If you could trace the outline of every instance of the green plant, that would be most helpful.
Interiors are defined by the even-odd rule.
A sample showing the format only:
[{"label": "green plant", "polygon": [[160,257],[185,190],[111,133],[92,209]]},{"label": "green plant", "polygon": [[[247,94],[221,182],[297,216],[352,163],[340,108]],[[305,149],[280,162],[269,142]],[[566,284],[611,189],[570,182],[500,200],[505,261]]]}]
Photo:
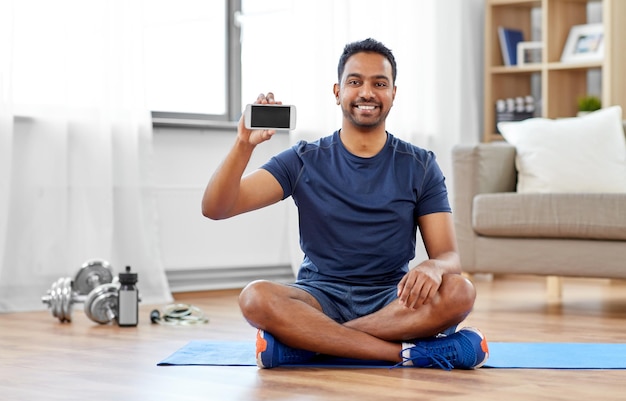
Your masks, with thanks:
[{"label": "green plant", "polygon": [[578,110],[580,111],[589,112],[601,109],[601,100],[596,96],[583,96],[578,99]]}]

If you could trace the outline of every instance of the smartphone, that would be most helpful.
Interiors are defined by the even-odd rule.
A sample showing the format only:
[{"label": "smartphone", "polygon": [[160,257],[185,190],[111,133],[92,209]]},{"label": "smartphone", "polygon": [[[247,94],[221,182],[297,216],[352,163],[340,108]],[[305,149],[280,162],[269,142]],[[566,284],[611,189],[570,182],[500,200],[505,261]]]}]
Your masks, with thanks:
[{"label": "smartphone", "polygon": [[245,128],[251,129],[291,130],[295,129],[296,123],[296,107],[292,105],[266,104],[248,104],[245,109],[244,114]]}]

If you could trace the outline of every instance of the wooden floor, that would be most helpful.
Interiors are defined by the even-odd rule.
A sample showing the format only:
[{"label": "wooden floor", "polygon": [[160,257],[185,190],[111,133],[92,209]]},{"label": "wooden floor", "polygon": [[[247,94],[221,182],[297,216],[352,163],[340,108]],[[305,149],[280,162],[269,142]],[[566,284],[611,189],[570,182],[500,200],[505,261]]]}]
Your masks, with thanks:
[{"label": "wooden floor", "polygon": [[[0,400],[7,400],[254,400],[503,400],[625,400],[626,370],[553,370],[485,369],[449,372],[431,369],[329,369],[313,368],[260,370],[255,367],[156,367],[157,363],[191,340],[203,339],[252,341],[256,333],[240,316],[236,303],[237,291],[219,291],[199,294],[179,294],[176,299],[199,307],[211,318],[208,325],[180,327],[153,325],[148,321],[149,311],[165,305],[141,305],[140,325],[135,328],[122,328],[112,325],[102,326],[89,321],[80,308],[74,311],[74,321],[69,324],[61,324],[46,311],[0,315]],[[476,281],[478,295],[475,310],[466,323],[480,328],[491,341],[624,342],[626,325],[626,283],[603,280],[565,279],[561,304],[547,304],[545,294],[545,280],[531,277],[509,277],[488,281]]]}]

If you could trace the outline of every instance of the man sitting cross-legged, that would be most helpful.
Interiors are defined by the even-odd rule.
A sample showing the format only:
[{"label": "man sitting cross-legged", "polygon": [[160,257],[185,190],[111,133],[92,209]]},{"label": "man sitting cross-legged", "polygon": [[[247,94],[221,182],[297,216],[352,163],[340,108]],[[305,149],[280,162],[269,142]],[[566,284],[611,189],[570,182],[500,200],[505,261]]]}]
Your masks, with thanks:
[{"label": "man sitting cross-legged", "polygon": [[[271,138],[275,131],[246,129],[242,117],[234,145],[207,185],[202,202],[203,215],[213,219],[223,219],[270,205],[291,196],[298,207],[301,246],[305,255],[295,283],[287,285],[268,281],[253,281],[240,294],[239,302],[244,317],[257,329],[257,363],[263,368],[305,362],[316,354],[371,360],[383,360],[408,366],[470,369],[482,366],[488,357],[487,341],[476,328],[455,329],[471,311],[475,298],[475,288],[462,274],[444,177],[432,153],[395,137],[385,129],[385,122],[396,94],[396,62],[390,50],[373,39],[347,44],[339,61],[338,80],[333,89],[336,100],[343,113],[341,129],[314,142],[301,142],[277,155],[251,174],[242,176],[255,147]],[[429,258],[409,269],[409,262],[415,257],[416,235],[418,227]],[[278,104],[271,92],[256,98],[259,104]]]}]

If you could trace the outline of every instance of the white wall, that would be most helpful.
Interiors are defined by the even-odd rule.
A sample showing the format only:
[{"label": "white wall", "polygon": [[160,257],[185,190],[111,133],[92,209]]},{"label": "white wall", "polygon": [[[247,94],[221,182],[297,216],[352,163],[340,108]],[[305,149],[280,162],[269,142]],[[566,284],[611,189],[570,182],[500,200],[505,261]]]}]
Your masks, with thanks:
[{"label": "white wall", "polygon": [[[292,202],[290,198],[270,207],[226,220],[216,222],[201,215],[201,198],[205,187],[211,175],[232,145],[236,135],[235,131],[183,128],[157,127],[154,132],[154,172],[153,182],[156,192],[159,221],[161,257],[168,275],[180,271],[249,267],[265,267],[288,266],[290,262],[287,242],[287,202]],[[257,148],[249,165],[249,170],[258,167],[275,154],[289,146],[289,135],[280,133]]]}]

